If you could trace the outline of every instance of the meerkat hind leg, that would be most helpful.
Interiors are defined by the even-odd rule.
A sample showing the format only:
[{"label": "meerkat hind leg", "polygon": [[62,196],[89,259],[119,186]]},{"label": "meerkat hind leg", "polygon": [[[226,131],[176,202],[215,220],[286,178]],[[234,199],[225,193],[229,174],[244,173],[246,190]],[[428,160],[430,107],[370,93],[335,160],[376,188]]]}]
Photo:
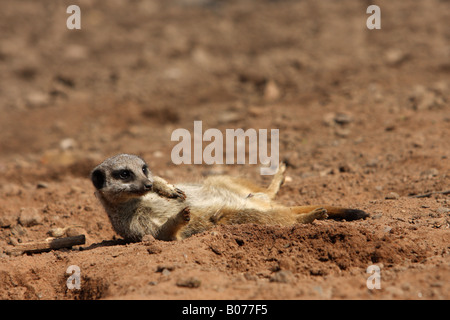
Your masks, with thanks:
[{"label": "meerkat hind leg", "polygon": [[221,187],[242,195],[245,197],[249,197],[256,196],[260,198],[268,197],[270,201],[275,197],[281,186],[284,181],[284,174],[286,170],[286,165],[283,163],[281,163],[270,184],[267,188],[257,185],[253,182],[246,179],[236,177],[226,176],[212,176],[207,178],[204,182],[204,184],[216,187]]},{"label": "meerkat hind leg", "polygon": [[270,184],[265,193],[269,196],[270,199],[274,199],[284,181],[285,177],[284,175],[286,170],[286,166],[284,163],[280,163],[280,164],[277,171],[274,176]]},{"label": "meerkat hind leg", "polygon": [[306,224],[311,223],[315,220],[320,220],[327,219],[328,217],[327,210],[324,208],[317,208],[307,213],[300,213],[296,218],[297,222],[300,223]]}]

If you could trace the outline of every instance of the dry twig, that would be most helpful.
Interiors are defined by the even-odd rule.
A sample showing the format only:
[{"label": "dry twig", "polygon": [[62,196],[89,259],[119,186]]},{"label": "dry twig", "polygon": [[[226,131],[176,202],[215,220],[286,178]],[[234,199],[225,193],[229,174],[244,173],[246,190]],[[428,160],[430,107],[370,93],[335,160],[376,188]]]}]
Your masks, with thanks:
[{"label": "dry twig", "polygon": [[18,244],[7,253],[14,255],[18,255],[24,253],[35,253],[48,251],[58,249],[65,248],[69,248],[76,245],[81,245],[85,244],[85,235],[79,235],[75,236],[62,238],[49,238],[43,241],[38,241]]},{"label": "dry twig", "polygon": [[429,197],[434,194],[441,194],[445,195],[450,194],[450,190],[446,190],[444,191],[435,191],[422,194],[415,195],[411,195],[410,198],[422,198]]}]

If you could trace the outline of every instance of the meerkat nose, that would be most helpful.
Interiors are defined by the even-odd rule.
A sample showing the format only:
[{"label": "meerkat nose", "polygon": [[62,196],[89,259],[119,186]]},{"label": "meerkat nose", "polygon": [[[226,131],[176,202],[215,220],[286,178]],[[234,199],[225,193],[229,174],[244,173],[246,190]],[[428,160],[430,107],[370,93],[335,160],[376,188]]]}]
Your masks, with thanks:
[{"label": "meerkat nose", "polygon": [[152,188],[152,183],[150,182],[145,182],[144,184],[144,188],[147,190],[151,190]]}]

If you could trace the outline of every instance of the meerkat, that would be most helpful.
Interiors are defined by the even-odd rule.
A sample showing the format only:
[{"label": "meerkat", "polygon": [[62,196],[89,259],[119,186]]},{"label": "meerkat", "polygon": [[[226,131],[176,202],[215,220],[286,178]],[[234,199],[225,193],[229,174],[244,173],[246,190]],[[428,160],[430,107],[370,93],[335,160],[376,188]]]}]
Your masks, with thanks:
[{"label": "meerkat", "polygon": [[91,179],[96,189],[95,193],[108,215],[114,230],[125,239],[131,241],[141,241],[146,234],[160,240],[179,240],[210,229],[219,224],[244,224],[249,223],[288,226],[300,223],[307,224],[319,219],[353,220],[365,218],[369,216],[366,212],[356,209],[348,209],[330,206],[299,206],[287,207],[278,203],[274,199],[284,181],[286,165],[281,163],[269,186],[264,188],[244,179],[227,176],[212,176],[199,183],[181,183],[173,185],[159,177],[152,175],[145,161],[136,155],[119,154],[106,160],[92,170]]}]

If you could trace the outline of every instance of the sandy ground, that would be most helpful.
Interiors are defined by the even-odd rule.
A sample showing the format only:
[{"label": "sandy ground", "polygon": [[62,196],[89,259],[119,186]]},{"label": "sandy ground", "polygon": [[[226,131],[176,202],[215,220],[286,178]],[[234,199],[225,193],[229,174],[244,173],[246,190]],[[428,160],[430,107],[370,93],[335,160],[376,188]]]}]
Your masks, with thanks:
[{"label": "sandy ground", "polygon": [[[173,1],[87,1],[2,0],[0,18],[0,299],[450,299],[450,263],[449,253],[450,195],[437,192],[450,190],[450,75],[450,5],[448,1],[246,1],[183,0]],[[372,215],[366,220],[348,222],[322,221],[289,227],[248,225],[223,226],[178,242],[146,241],[128,244],[116,235],[95,196],[89,174],[93,167],[112,154],[126,152],[140,155],[147,160],[153,172],[171,182],[196,180],[217,173],[246,177],[266,186],[271,177],[259,175],[259,165],[173,165],[171,133],[179,127],[193,132],[193,120],[201,120],[204,128],[280,129],[280,159],[288,163],[287,179],[276,200],[286,204],[329,204],[363,209]],[[18,244],[46,239],[50,229],[69,226],[69,234],[86,234],[86,245],[36,254],[10,255],[10,250]],[[382,30],[367,30],[367,6],[379,3],[381,11]],[[77,3],[81,9],[81,30],[66,29],[67,7]],[[68,290],[68,266],[80,267],[81,289]],[[378,265],[381,289],[367,288],[368,266]]]}]

